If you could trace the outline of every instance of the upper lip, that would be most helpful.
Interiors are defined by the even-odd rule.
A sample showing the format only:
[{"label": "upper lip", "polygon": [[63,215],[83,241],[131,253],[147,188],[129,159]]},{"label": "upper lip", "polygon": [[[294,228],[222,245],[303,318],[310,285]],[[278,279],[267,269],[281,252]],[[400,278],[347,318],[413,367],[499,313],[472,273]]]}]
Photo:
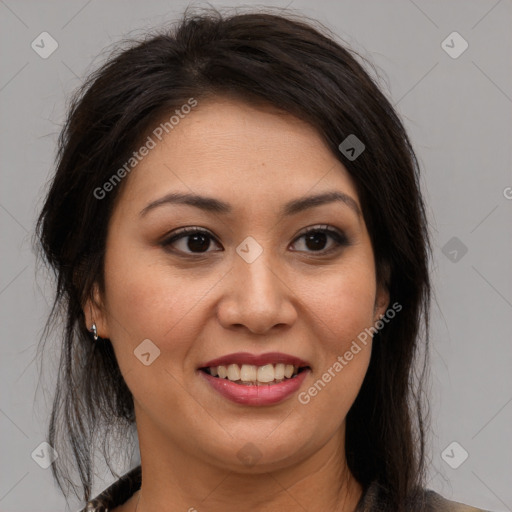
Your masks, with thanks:
[{"label": "upper lip", "polygon": [[199,368],[215,367],[220,365],[225,366],[232,364],[246,364],[258,366],[263,366],[267,364],[279,364],[277,363],[290,364],[299,367],[310,366],[307,362],[295,356],[277,352],[272,352],[260,354],[253,354],[246,352],[239,352],[226,355],[206,362],[199,365]]}]

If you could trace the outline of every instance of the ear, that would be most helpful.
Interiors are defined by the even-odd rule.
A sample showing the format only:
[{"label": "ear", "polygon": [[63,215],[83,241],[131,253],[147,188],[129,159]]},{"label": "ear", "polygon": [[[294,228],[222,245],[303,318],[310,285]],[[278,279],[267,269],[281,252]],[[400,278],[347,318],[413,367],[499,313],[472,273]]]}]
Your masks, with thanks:
[{"label": "ear", "polygon": [[391,273],[389,264],[386,262],[383,266],[383,274],[379,280],[377,284],[376,297],[374,307],[374,322],[380,319],[385,313],[389,305],[390,299],[389,289],[390,275]]},{"label": "ear", "polygon": [[97,333],[100,338],[110,338],[107,319],[103,302],[97,283],[96,282],[93,286],[92,296],[86,302],[83,308],[87,329],[90,330],[93,323],[96,323]]}]

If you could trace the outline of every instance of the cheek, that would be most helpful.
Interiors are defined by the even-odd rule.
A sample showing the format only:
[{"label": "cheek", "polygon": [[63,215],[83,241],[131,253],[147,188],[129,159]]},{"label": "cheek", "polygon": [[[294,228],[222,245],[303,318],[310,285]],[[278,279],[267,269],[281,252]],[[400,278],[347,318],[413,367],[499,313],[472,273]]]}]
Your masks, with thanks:
[{"label": "cheek", "polygon": [[312,319],[317,318],[316,326],[322,331],[322,335],[319,339],[329,341],[330,349],[340,351],[367,328],[373,325],[373,318],[376,286],[375,277],[371,266],[359,263],[354,265],[348,265],[336,272],[329,272],[315,280],[315,284],[309,283],[302,291],[305,305],[312,314]]},{"label": "cheek", "polygon": [[[304,411],[309,411],[308,418],[304,420],[310,429],[325,429],[334,431],[342,423],[355,400],[358,394],[367,371],[371,356],[372,338],[365,330],[373,324],[375,278],[370,266],[362,265],[350,266],[350,271],[333,273],[319,282],[317,287],[308,295],[308,305],[316,330],[315,337],[318,341],[316,353],[319,363],[313,377],[304,391],[298,397],[299,404],[304,405]],[[314,418],[323,418],[321,427],[316,423]]]},{"label": "cheek", "polygon": [[[109,330],[117,361],[127,385],[138,404],[153,404],[152,407],[161,408],[163,424],[168,424],[173,420],[164,411],[173,403],[173,409],[185,410],[191,406],[184,390],[183,376],[189,353],[194,345],[194,340],[200,338],[201,322],[201,300],[214,283],[187,279],[167,268],[155,264],[149,265],[141,261],[132,253],[129,260],[121,258],[112,259],[110,265],[106,265],[106,294],[108,298],[107,311]],[[149,358],[144,362],[144,354],[149,352]]]},{"label": "cheek", "polygon": [[190,319],[198,309],[197,305],[211,286],[204,282],[185,278],[186,274],[175,270],[158,262],[148,260],[143,253],[135,250],[124,251],[116,250],[116,246],[113,242],[105,262],[106,311],[110,337],[120,361],[124,360],[130,362],[129,357],[133,357],[133,351],[144,339],[150,339],[162,352],[170,348],[163,345],[172,341],[172,352],[185,350],[194,334],[194,323]]}]

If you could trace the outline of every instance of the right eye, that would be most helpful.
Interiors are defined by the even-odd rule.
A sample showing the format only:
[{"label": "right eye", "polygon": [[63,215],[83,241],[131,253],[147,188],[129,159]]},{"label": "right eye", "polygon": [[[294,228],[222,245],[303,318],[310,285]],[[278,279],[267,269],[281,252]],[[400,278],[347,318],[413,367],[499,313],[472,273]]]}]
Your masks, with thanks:
[{"label": "right eye", "polygon": [[193,227],[186,227],[172,233],[161,242],[161,246],[172,252],[179,252],[186,255],[201,254],[213,251],[208,251],[212,240],[217,243],[216,239],[212,234],[205,230]]}]

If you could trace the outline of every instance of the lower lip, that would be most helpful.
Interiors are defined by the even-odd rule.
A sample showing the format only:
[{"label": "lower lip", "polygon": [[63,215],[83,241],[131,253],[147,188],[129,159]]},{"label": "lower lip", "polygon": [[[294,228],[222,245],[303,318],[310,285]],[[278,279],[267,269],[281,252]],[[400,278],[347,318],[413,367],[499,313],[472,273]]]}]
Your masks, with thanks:
[{"label": "lower lip", "polygon": [[227,379],[221,379],[213,376],[201,370],[199,372],[213,388],[222,395],[235,403],[254,406],[261,406],[274,404],[283,401],[299,389],[310,370],[306,369],[301,372],[295,377],[276,384],[250,385],[237,384]]}]

